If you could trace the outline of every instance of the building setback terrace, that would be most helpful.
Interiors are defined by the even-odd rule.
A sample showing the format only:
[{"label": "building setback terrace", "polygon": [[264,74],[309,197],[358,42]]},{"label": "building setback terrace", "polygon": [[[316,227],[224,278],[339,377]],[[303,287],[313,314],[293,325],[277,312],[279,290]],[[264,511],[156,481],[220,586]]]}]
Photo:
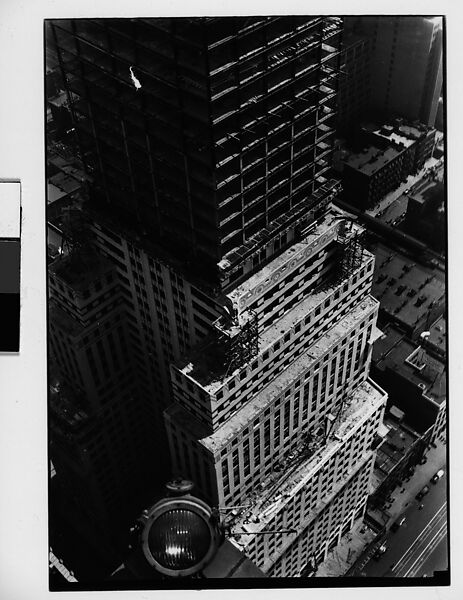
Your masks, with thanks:
[{"label": "building setback terrace", "polygon": [[302,263],[311,252],[307,252],[309,247],[314,251],[327,243],[328,238],[335,239],[339,225],[339,215],[333,211],[329,211],[321,222],[313,228],[303,240],[294,244],[282,254],[276,258],[227,295],[238,312],[244,309],[256,298],[262,295],[269,288],[274,285],[276,280],[284,273],[286,275]]},{"label": "building setback terrace", "polygon": [[[264,331],[260,336],[260,349],[263,351],[270,346],[281,333],[285,333],[289,331],[299,323],[303,321],[305,317],[326,301],[326,299],[332,296],[343,287],[345,281],[337,282],[332,280],[326,283],[326,285],[320,290],[311,294],[289,311],[279,320]],[[363,269],[368,264],[374,260],[374,256],[364,249],[363,254],[362,261],[358,268],[352,271],[351,276],[353,277]]]},{"label": "building setback terrace", "polygon": [[[323,447],[310,456],[295,469],[285,470],[277,480],[271,477],[263,482],[260,493],[250,498],[249,504],[240,510],[233,524],[235,528],[240,528],[243,532],[242,542],[246,545],[251,539],[246,539],[246,532],[258,532],[265,528],[272,519],[275,512],[280,512],[287,503],[304,487],[314,474],[343,444],[378,408],[386,402],[386,393],[370,379],[358,386],[347,402],[343,411]],[[318,506],[306,522],[310,521],[319,511]]]},{"label": "building setback terrace", "polygon": [[110,272],[114,271],[114,267],[111,262],[92,251],[82,251],[78,251],[58,258],[50,265],[50,271],[51,275],[55,275],[74,290],[78,291],[82,291],[88,288],[92,283],[97,281]]},{"label": "building setback terrace", "polygon": [[[262,331],[259,331],[258,350],[259,355],[266,351],[283,333],[288,333],[327,300],[335,295],[345,284],[346,279],[339,281],[331,278],[322,283],[316,292],[311,293],[289,310],[279,319]],[[220,367],[221,361],[217,359],[223,354],[224,350],[216,339],[209,339],[206,343],[197,348],[189,359],[187,364],[180,366],[181,372],[192,379],[195,383],[200,384],[206,392],[212,394],[229,380],[236,376],[241,367],[236,368],[229,372]],[[360,265],[348,275],[354,278],[363,269],[375,259],[369,252],[364,250]],[[236,334],[239,330],[238,326],[232,325],[227,330],[230,335]],[[246,310],[242,317],[243,324],[250,313]],[[354,232],[358,230],[354,227]]]},{"label": "building setback terrace", "polygon": [[364,300],[314,344],[310,347],[310,351],[305,353],[293,362],[268,385],[264,388],[244,406],[215,433],[201,440],[201,443],[213,453],[222,448],[228,441],[232,439],[264,410],[299,377],[304,374],[314,365],[335,345],[351,331],[357,327],[359,323],[375,310],[378,304],[374,298],[368,296]]}]

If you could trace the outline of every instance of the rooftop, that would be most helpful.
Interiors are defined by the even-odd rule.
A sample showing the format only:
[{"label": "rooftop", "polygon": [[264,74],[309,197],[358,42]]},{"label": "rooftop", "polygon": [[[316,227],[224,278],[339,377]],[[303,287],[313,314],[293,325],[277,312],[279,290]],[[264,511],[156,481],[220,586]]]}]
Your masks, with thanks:
[{"label": "rooftop", "polygon": [[408,257],[379,243],[377,243],[372,250],[376,257],[375,269],[372,293],[381,303],[381,309],[397,320],[413,330],[420,320],[427,317],[445,298],[445,283],[443,274],[437,269],[422,266],[414,262]]},{"label": "rooftop", "polygon": [[367,147],[366,147],[360,152],[350,154],[344,163],[353,169],[354,169],[368,176],[372,175],[378,170],[382,168],[396,158],[403,150],[399,150],[393,147],[382,150],[372,145]]},{"label": "rooftop", "polygon": [[405,338],[405,333],[389,324],[382,330],[383,334],[375,343],[373,347],[372,355],[373,361],[378,361],[388,355],[391,350],[402,340]]},{"label": "rooftop", "polygon": [[48,98],[48,102],[53,105],[57,107],[61,107],[63,106],[67,107],[68,99],[67,93],[63,91],[60,91],[59,93],[54,96],[50,98]]},{"label": "rooftop", "polygon": [[51,183],[48,183],[47,188],[47,203],[50,204],[66,196],[68,196],[68,192],[64,191]]},{"label": "rooftop", "polygon": [[386,338],[378,341],[374,347],[373,356],[377,368],[383,370],[388,369],[400,375],[422,389],[425,395],[440,405],[446,400],[446,370],[444,362],[432,356],[421,346],[407,339],[403,333],[389,325],[384,331]]},{"label": "rooftop", "polygon": [[446,351],[446,321],[444,316],[442,316],[430,327],[430,334],[426,341],[425,346],[429,346],[437,350],[439,354],[445,355]]},{"label": "rooftop", "polygon": [[440,203],[445,201],[445,188],[442,182],[431,179],[423,178],[418,184],[413,187],[413,190],[409,197],[415,201],[425,205],[430,202]]},{"label": "rooftop", "polygon": [[66,194],[74,192],[82,186],[82,182],[77,180],[73,175],[61,171],[49,178],[49,186],[52,185],[53,187],[52,189],[56,188]]},{"label": "rooftop", "polygon": [[375,477],[376,481],[375,488],[379,485],[408,452],[415,441],[419,438],[418,434],[409,428],[398,423],[394,420],[385,416],[384,423],[388,427],[388,432],[383,442],[377,449],[377,455],[375,463]]},{"label": "rooftop", "polygon": [[387,141],[402,145],[405,149],[414,144],[415,141],[421,137],[422,133],[418,128],[407,125],[397,127],[385,125],[379,126],[375,124],[365,124],[363,127],[364,130]]}]

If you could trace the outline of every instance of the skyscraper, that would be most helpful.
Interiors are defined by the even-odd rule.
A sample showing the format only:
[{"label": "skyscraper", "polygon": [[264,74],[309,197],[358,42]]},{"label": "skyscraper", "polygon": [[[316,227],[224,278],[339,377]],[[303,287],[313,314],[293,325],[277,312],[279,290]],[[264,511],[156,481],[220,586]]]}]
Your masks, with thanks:
[{"label": "skyscraper", "polygon": [[[439,98],[442,91],[443,69],[442,17],[404,16],[358,16],[345,18],[346,40],[346,63],[349,68],[342,88],[343,118],[359,118],[355,106],[367,101],[361,118],[366,119],[365,112],[382,120],[398,116],[411,120],[417,120],[428,126],[434,126],[437,113]],[[357,55],[353,64],[351,55],[354,51]],[[368,57],[361,49],[368,46]]]},{"label": "skyscraper", "polygon": [[349,26],[351,22],[346,16],[344,20],[343,47],[341,54],[341,73],[339,81],[337,100],[337,134],[350,137],[362,122],[369,117],[370,105],[371,84],[370,63],[372,56],[369,37]]},{"label": "skyscraper", "polygon": [[[149,238],[183,260],[188,253],[192,269],[204,271],[208,277],[234,280],[248,272],[276,251],[264,244],[264,237],[278,238],[280,245],[288,244],[293,234],[285,232],[298,217],[311,194],[321,186],[329,164],[329,138],[333,122],[339,24],[322,18],[287,17],[279,18],[130,19],[50,21],[50,40],[56,44],[75,130],[84,163],[96,177],[91,201],[121,212],[128,225],[132,222],[141,236],[145,231]],[[262,247],[252,261],[245,257]],[[267,235],[262,232],[271,225]]]},{"label": "skyscraper", "polygon": [[[246,532],[237,544],[267,573],[294,577],[318,561],[364,511],[373,457],[370,447],[386,401],[384,392],[367,379],[378,304],[369,296],[374,260],[361,244],[361,231],[329,206],[339,184],[329,178],[342,19],[333,17],[244,17],[231,18],[49,21],[49,41],[56,49],[73,125],[71,129],[83,163],[94,182],[84,210],[92,236],[79,243],[75,234],[72,255],[52,263],[54,301],[65,315],[65,326],[51,314],[54,355],[64,381],[74,378],[88,408],[88,423],[99,422],[100,430],[74,440],[74,456],[95,449],[87,469],[93,469],[102,453],[109,457],[88,485],[124,502],[123,490],[144,488],[143,467],[165,462],[164,417],[174,473],[192,478],[201,497],[218,506],[246,506],[231,526]],[[259,535],[266,523],[276,530],[284,524],[293,534]],[[65,330],[75,335],[66,348],[57,341]],[[63,464],[61,476],[77,482],[70,469]],[[126,448],[126,471],[117,466]]]}]

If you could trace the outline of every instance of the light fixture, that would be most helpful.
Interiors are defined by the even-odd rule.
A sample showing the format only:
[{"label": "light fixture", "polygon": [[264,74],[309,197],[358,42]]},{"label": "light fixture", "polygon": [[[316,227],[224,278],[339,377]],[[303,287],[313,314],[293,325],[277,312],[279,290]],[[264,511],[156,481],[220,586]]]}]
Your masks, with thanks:
[{"label": "light fixture", "polygon": [[212,509],[203,501],[189,494],[192,485],[184,480],[171,482],[167,486],[170,492],[178,495],[160,500],[142,515],[140,522],[143,528],[141,532],[141,544],[144,555],[149,564],[161,574],[173,577],[183,577],[196,574],[210,562],[216,553],[220,540],[220,532],[217,519],[213,514]]}]

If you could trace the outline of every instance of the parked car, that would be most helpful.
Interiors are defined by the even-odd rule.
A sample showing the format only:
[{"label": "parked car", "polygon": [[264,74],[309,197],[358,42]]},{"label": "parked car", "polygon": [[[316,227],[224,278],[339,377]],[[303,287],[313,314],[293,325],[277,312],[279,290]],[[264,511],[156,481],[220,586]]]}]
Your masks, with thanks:
[{"label": "parked car", "polygon": [[421,490],[417,495],[416,498],[417,500],[421,500],[430,490],[428,486],[424,486]]},{"label": "parked car", "polygon": [[393,531],[397,531],[405,522],[407,517],[403,516],[398,519],[391,525],[391,530]]},{"label": "parked car", "polygon": [[380,560],[378,559],[385,553],[387,549],[387,545],[385,544],[381,544],[383,545],[379,546],[373,556],[376,560]]},{"label": "parked car", "polygon": [[436,472],[436,473],[432,478],[431,480],[434,484],[438,482],[440,478],[442,478],[444,474],[444,470],[442,469],[441,469]]}]

